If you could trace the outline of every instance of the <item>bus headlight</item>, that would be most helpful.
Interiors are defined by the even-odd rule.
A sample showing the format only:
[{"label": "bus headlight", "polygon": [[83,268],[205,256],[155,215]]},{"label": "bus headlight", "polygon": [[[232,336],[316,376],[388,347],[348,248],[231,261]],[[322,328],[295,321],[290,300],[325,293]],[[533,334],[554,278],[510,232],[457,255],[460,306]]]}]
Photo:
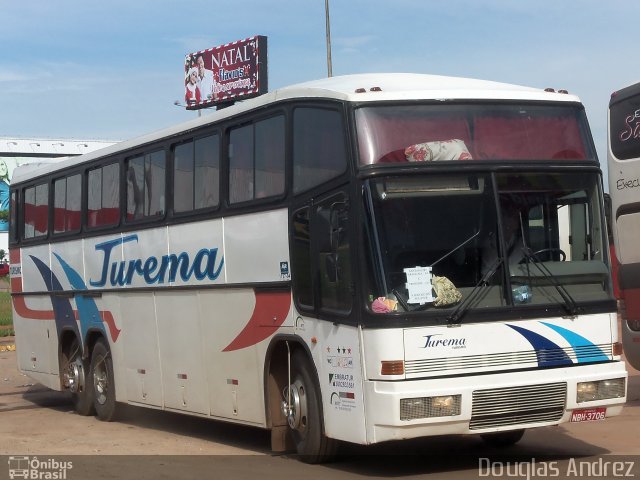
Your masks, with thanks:
[{"label": "bus headlight", "polygon": [[614,398],[620,398],[624,396],[625,392],[625,378],[617,378],[598,381],[586,382],[581,382],[577,384],[577,394],[576,399],[577,403]]},{"label": "bus headlight", "polygon": [[400,399],[400,420],[408,420],[459,415],[461,410],[461,395],[450,395],[446,396],[426,397]]}]

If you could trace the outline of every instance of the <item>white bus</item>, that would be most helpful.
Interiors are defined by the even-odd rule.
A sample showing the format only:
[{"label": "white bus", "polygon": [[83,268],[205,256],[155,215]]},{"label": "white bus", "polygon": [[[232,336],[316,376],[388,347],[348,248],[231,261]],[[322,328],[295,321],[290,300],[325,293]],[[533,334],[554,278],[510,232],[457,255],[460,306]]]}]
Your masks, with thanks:
[{"label": "white bus", "polygon": [[275,91],[172,128],[113,146],[57,165],[15,175],[11,193],[11,274],[19,368],[52,390],[70,389],[78,413],[110,421],[121,402],[271,429],[273,451],[296,450],[306,462],[325,460],[334,455],[339,441],[365,444],[443,434],[478,434],[495,446],[516,443],[527,428],[601,419],[619,414],[626,399],[627,373],[621,355],[604,222],[602,178],[583,107],[573,95],[478,80],[409,74],[373,74],[328,78]]},{"label": "white bus", "polygon": [[611,221],[617,259],[619,264],[618,279],[621,298],[622,328],[622,337],[626,359],[637,369],[640,369],[640,250],[637,245],[640,232],[640,82],[613,93],[610,100],[608,122],[608,165],[609,189],[611,200]]}]

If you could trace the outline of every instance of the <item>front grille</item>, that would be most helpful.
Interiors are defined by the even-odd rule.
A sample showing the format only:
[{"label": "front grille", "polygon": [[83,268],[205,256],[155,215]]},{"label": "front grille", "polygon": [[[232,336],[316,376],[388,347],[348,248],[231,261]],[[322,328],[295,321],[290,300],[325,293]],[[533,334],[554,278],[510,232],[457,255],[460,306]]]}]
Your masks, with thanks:
[{"label": "front grille", "polygon": [[475,430],[495,427],[544,422],[556,422],[561,418],[565,410],[567,391],[567,383],[562,382],[558,383],[523,386],[474,391],[472,398],[472,415],[469,428]]}]

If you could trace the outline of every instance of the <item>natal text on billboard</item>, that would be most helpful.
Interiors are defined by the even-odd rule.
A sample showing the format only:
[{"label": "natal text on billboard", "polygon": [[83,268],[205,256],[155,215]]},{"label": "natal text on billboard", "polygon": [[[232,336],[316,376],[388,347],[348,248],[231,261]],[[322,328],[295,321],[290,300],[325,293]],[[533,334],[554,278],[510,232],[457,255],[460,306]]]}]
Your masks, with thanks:
[{"label": "natal text on billboard", "polygon": [[258,96],[268,91],[267,70],[267,36],[255,36],[249,38],[197,52],[188,54],[185,59],[185,101],[188,109],[197,109],[217,105],[230,103],[237,99]]}]

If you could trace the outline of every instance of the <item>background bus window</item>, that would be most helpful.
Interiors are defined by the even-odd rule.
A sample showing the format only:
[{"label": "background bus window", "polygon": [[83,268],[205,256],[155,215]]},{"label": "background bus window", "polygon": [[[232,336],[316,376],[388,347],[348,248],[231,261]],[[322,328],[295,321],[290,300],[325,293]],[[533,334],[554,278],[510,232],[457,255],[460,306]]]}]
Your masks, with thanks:
[{"label": "background bus window", "polygon": [[640,95],[635,95],[613,104],[611,104],[609,117],[610,121],[609,134],[609,142],[611,150],[616,159],[621,160],[636,160],[640,155]]},{"label": "background bus window", "polygon": [[48,232],[48,184],[42,184],[25,189],[24,197],[25,201],[24,216],[24,226],[23,230],[25,239],[41,237],[46,236]]},{"label": "background bus window", "polygon": [[119,164],[115,163],[107,166],[89,171],[88,176],[88,194],[87,227],[96,227],[112,225],[117,225],[119,218]]},{"label": "background bus window", "polygon": [[294,193],[299,193],[318,185],[345,172],[347,168],[347,156],[345,148],[345,139],[342,115],[339,111],[317,108],[298,108],[294,111],[293,128],[293,183]]},{"label": "background bus window", "polygon": [[54,234],[75,231],[79,231],[81,226],[81,175],[78,174],[65,178],[54,181]]},{"label": "background bus window", "polygon": [[127,220],[133,220],[163,215],[165,210],[165,154],[163,150],[130,159],[127,163]]}]

